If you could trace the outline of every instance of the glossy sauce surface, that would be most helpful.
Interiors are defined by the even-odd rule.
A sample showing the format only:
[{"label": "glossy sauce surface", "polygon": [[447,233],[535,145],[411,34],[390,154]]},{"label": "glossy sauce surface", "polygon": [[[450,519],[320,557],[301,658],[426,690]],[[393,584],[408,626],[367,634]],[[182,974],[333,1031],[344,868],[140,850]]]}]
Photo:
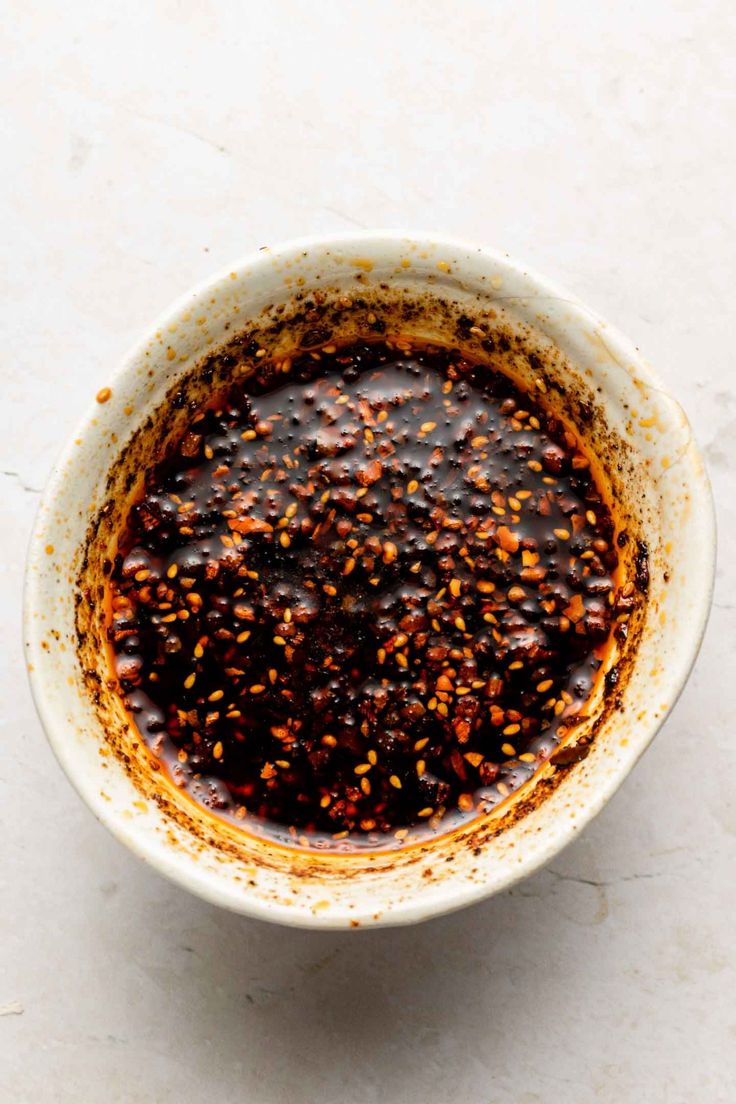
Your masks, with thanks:
[{"label": "glossy sauce surface", "polygon": [[133,511],[113,572],[110,636],[121,693],[143,737],[172,780],[213,812],[287,844],[340,850],[400,845],[452,828],[493,808],[534,774],[584,708],[615,622],[622,633],[633,603],[630,586],[617,591],[615,525],[577,439],[505,376],[452,350],[414,346],[401,339],[322,347],[280,364],[259,363],[254,375],[196,413],[176,449],[149,475],[145,496]]}]

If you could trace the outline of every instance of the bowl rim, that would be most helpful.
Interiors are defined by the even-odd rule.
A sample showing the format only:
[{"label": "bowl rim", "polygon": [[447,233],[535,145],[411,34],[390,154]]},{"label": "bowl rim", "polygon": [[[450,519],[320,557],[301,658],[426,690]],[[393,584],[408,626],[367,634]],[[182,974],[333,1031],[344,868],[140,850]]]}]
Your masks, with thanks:
[{"label": "bowl rim", "polygon": [[[48,742],[73,787],[101,823],[131,851],[172,881],[210,902],[248,916],[293,926],[331,929],[371,922],[372,908],[366,907],[321,914],[297,905],[264,900],[241,891],[236,897],[230,886],[195,865],[179,850],[164,851],[138,827],[137,831],[100,793],[99,786],[77,771],[69,740],[69,722],[55,710],[40,664],[42,621],[36,616],[41,604],[41,584],[52,563],[37,554],[46,514],[62,490],[67,464],[75,462],[75,440],[92,433],[96,404],[87,407],[61,449],[51,469],[38,506],[28,546],[23,591],[23,629],[26,663],[33,700]],[[676,669],[668,673],[668,705],[657,718],[642,724],[638,742],[620,768],[600,779],[577,819],[566,822],[532,855],[494,881],[459,883],[444,882],[439,893],[416,902],[412,897],[394,903],[370,926],[407,924],[449,913],[508,888],[547,864],[602,810],[656,735],[678,701],[698,655],[711,609],[715,572],[716,538],[715,513],[709,479],[699,450],[692,435],[682,461],[688,465],[689,482],[702,493],[703,523],[698,535],[702,579],[708,579],[694,617],[688,622],[688,646],[681,651]],[[250,279],[257,277],[259,266],[316,249],[358,249],[367,243],[395,248],[401,245],[475,254],[530,281],[536,287],[535,297],[561,299],[574,314],[574,326],[586,324],[605,329],[607,343],[622,351],[645,384],[664,393],[683,412],[681,406],[632,343],[620,331],[567,290],[505,252],[435,232],[374,229],[343,233],[302,236],[249,252],[204,279],[178,297],[148,325],[107,378],[106,385],[118,389],[131,375],[156,332],[165,330],[212,293],[233,272],[248,270]]]}]

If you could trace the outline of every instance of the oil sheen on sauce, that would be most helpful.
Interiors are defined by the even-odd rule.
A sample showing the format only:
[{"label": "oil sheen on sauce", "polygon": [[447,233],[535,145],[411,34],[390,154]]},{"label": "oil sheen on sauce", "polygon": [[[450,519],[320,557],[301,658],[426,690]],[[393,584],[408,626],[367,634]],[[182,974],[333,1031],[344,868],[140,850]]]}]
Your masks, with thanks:
[{"label": "oil sheen on sauce", "polygon": [[487,813],[531,778],[583,712],[614,628],[621,635],[634,603],[631,586],[618,584],[615,524],[580,443],[564,425],[503,374],[454,350],[399,339],[322,346],[280,363],[257,361],[254,373],[193,414],[176,447],[148,473],[144,495],[132,511],[111,578],[112,612],[109,633],[120,692],[142,737],[172,782],[213,813],[283,844],[332,850],[399,848]]}]

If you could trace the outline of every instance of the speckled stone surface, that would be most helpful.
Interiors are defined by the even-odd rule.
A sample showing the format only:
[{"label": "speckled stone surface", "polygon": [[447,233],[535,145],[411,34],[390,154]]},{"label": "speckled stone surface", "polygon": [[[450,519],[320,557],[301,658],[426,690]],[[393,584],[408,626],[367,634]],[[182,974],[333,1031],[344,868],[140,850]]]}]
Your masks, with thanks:
[{"label": "speckled stone surface", "polygon": [[[9,6],[0,78],[3,109],[1,362],[3,407],[0,605],[4,640],[0,760],[0,1102],[198,1102],[216,1095],[266,1104],[468,1101],[472,1104],[625,1104],[728,1104],[736,1098],[734,715],[736,711],[736,572],[727,551],[736,534],[733,488],[736,453],[733,215],[736,21],[729,3],[618,5],[468,3],[193,5],[163,2],[108,10],[92,4]],[[671,719],[621,791],[583,836],[548,868],[502,897],[415,929],[329,934],[284,930],[222,913],[164,882],[116,844],[78,801],[46,746],[27,688],[20,648],[22,553],[45,474],[78,414],[127,347],[171,299],[239,254],[290,236],[381,225],[435,229],[506,249],[575,291],[636,341],[686,407],[708,461],[718,504],[720,557],[714,609],[698,665]]]}]

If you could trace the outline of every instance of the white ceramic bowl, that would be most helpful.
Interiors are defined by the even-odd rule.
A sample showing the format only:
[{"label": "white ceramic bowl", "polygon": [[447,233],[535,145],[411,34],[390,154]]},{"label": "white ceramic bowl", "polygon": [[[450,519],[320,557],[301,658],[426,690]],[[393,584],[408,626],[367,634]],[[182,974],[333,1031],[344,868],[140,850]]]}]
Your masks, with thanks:
[{"label": "white ceramic bowl", "polygon": [[[48,480],[32,538],[26,579],[25,642],[33,694],[47,735],[64,770],[97,817],[128,847],[170,878],[210,901],[246,914],[289,924],[332,928],[409,923],[458,908],[509,887],[557,854],[605,804],[650,742],[678,697],[696,656],[709,611],[714,565],[714,524],[709,483],[685,415],[631,344],[577,300],[503,254],[427,234],[372,232],[325,239],[305,239],[250,255],[179,300],[136,345],[86,414]],[[517,796],[485,825],[390,855],[318,856],[277,848],[180,804],[155,777],[114,692],[108,685],[99,604],[108,516],[98,514],[109,495],[123,511],[146,459],[145,424],[177,381],[191,377],[202,358],[255,319],[261,328],[310,304],[315,317],[340,298],[351,303],[343,330],[359,329],[371,311],[398,318],[407,300],[415,306],[400,317],[404,331],[437,338],[464,314],[483,328],[518,333],[519,349],[506,353],[509,365],[531,388],[543,369],[547,402],[563,407],[602,456],[632,534],[648,543],[651,580],[648,597],[616,709],[599,707],[589,755],[572,766],[544,771],[531,791]],[[530,359],[522,350],[537,349],[540,359]]]}]

